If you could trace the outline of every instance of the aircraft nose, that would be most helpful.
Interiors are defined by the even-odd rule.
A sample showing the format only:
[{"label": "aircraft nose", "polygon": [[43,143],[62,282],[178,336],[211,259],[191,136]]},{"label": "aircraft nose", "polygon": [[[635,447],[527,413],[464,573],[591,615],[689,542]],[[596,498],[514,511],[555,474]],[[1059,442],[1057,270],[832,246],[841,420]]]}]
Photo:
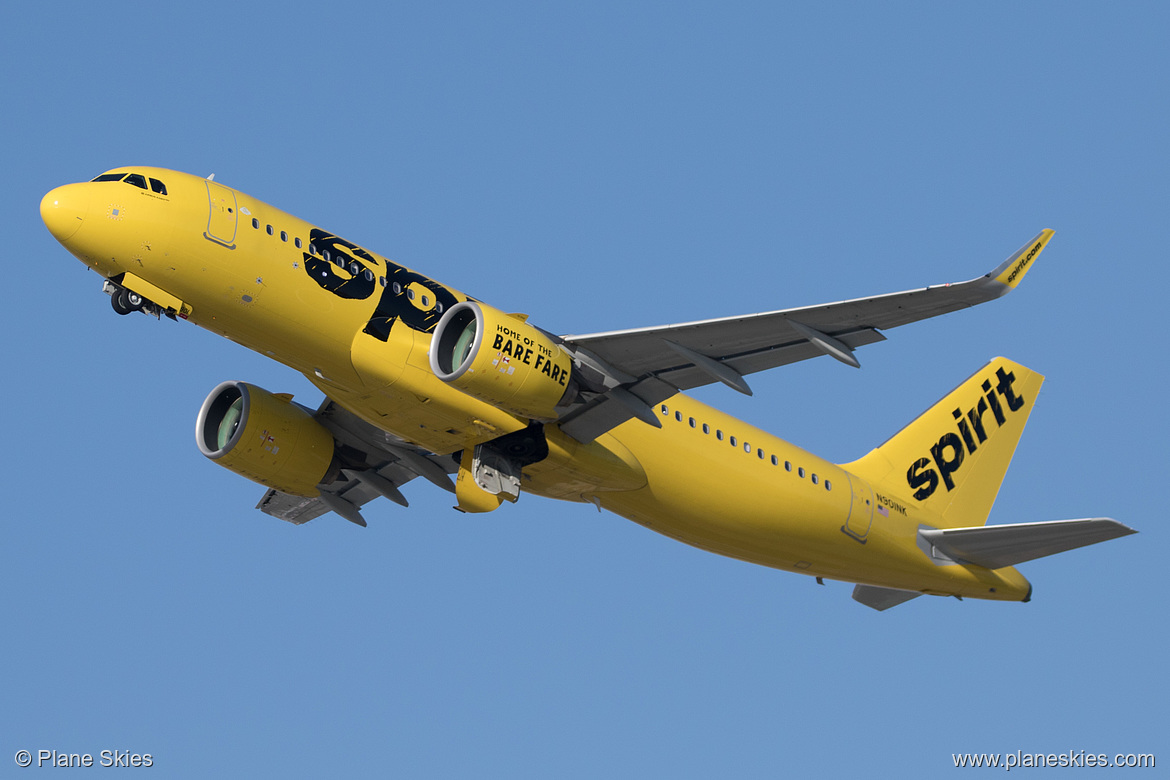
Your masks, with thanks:
[{"label": "aircraft nose", "polygon": [[43,197],[40,206],[41,217],[51,234],[61,243],[68,241],[78,230],[87,214],[89,202],[88,189],[82,185],[72,184],[53,189]]}]

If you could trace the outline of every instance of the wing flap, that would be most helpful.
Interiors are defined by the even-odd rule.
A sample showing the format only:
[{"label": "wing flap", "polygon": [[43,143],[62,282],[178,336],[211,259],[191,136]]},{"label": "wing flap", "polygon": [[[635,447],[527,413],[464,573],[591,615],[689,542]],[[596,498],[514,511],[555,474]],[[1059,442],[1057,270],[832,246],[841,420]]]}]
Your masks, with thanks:
[{"label": "wing flap", "polygon": [[[745,375],[821,356],[826,352],[800,335],[799,339],[755,350],[732,354],[718,359],[741,375]],[[710,375],[693,365],[682,365],[672,368],[666,368],[655,375],[681,390],[709,384],[711,380]],[[835,334],[835,338],[852,349],[886,340],[885,336],[870,327],[845,333]]]},{"label": "wing flap", "polygon": [[[335,482],[329,486],[329,493],[352,505],[356,510],[384,494],[362,477],[371,473],[385,481],[395,490],[413,479],[416,474],[398,463],[384,463],[378,468],[355,473],[346,468],[348,480]],[[256,508],[267,514],[290,523],[301,525],[336,509],[320,498],[296,496],[269,489]]]},{"label": "wing flap", "polygon": [[329,493],[328,498],[295,496],[272,490],[267,491],[256,508],[267,514],[290,523],[301,525],[329,512],[345,512],[342,516],[356,523],[361,517],[359,508],[382,495],[405,507],[406,501],[399,489],[419,475],[441,487],[454,491],[449,475],[454,469],[451,461],[416,448],[362,420],[326,398],[315,414],[316,419],[332,433],[336,442],[344,451],[345,460],[338,479],[321,488]]},{"label": "wing flap", "polygon": [[270,489],[265,494],[255,508],[269,515],[293,524],[302,525],[330,511],[318,499],[291,495]]},{"label": "wing flap", "polygon": [[991,569],[1004,567],[1136,533],[1133,529],[1109,518],[1082,519],[947,529],[920,529],[919,535],[936,550],[958,561],[964,561]]}]

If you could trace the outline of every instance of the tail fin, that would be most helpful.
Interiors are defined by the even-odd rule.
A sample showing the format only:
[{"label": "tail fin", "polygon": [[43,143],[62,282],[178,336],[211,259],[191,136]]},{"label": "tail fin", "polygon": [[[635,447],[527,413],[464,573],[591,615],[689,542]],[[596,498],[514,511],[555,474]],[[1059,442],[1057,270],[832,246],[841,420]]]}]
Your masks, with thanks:
[{"label": "tail fin", "polygon": [[1044,378],[1043,376],[1003,357],[994,359],[878,448],[843,468],[868,481],[875,488],[901,497],[909,504],[931,512],[940,518],[938,525],[944,528],[984,526]]}]

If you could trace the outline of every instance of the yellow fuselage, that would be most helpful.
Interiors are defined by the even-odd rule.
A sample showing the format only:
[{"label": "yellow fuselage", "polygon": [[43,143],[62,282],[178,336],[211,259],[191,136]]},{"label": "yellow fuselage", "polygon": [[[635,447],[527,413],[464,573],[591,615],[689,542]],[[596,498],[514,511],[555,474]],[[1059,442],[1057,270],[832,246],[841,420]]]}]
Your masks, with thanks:
[{"label": "yellow fuselage", "polygon": [[[165,194],[117,181],[66,185],[49,193],[42,205],[44,220],[56,237],[86,265],[198,325],[288,365],[303,374],[339,405],[379,428],[437,454],[453,453],[526,427],[529,421],[462,393],[437,378],[428,364],[429,332],[445,307],[468,297],[249,196],[195,176],[157,168],[125,168],[165,184]],[[890,588],[1004,600],[1026,599],[1031,587],[1014,568],[990,570],[970,565],[938,565],[918,546],[917,529],[938,520],[905,495],[874,487],[839,467],[680,393],[658,407],[662,428],[631,419],[588,445],[579,443],[547,424],[550,457],[523,469],[525,492],[572,501],[591,501],[658,532],[706,550],[779,569]],[[345,268],[320,258],[326,248],[345,259]]]}]

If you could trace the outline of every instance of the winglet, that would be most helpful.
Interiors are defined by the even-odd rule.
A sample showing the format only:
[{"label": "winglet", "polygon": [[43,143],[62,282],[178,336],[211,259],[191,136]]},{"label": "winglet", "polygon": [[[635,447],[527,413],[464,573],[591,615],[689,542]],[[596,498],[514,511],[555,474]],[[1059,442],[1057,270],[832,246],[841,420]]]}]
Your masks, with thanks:
[{"label": "winglet", "polygon": [[1050,229],[1044,229],[1035,237],[1022,247],[1007,260],[988,274],[988,278],[1006,286],[1009,290],[1014,289],[1027,272],[1035,259],[1045,247],[1055,233]]}]

